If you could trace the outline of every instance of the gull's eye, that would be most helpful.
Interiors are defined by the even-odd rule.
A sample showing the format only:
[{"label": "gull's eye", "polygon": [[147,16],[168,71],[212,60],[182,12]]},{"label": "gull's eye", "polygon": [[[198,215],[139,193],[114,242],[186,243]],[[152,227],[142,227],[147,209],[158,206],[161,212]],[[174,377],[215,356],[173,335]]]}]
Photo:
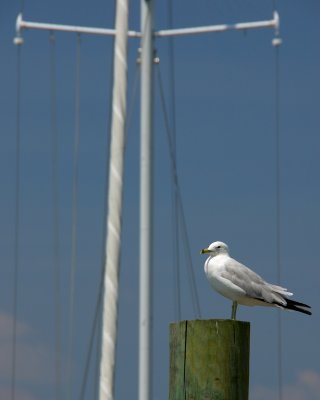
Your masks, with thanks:
[{"label": "gull's eye", "polygon": [[222,247],[220,245],[216,247],[219,249]]}]

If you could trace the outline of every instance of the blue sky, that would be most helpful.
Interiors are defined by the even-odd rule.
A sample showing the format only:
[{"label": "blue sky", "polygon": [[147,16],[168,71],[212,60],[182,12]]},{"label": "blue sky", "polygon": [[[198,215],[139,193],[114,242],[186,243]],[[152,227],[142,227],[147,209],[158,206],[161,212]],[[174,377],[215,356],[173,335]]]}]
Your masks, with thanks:
[{"label": "blue sky", "polygon": [[[198,251],[216,239],[227,242],[233,255],[273,283],[277,280],[276,253],[276,209],[275,52],[271,44],[274,31],[268,30],[237,32],[176,38],[174,49],[178,170],[201,309],[203,318],[230,318],[231,303],[210,290],[203,272],[203,258]],[[317,1],[277,0],[281,20],[280,77],[280,165],[281,283],[295,293],[295,298],[313,306],[313,317],[283,312],[283,400],[314,400],[320,397],[319,337],[320,333],[318,240],[320,236],[319,148],[320,60],[318,41],[320,34],[320,7]],[[21,57],[21,169],[17,335],[17,400],[54,400],[53,210],[51,168],[51,113],[50,46],[47,32],[25,31]],[[104,211],[112,55],[112,39],[82,35],[81,39],[80,140],[79,167],[76,289],[73,394],[78,399],[99,283],[103,242]],[[0,5],[1,94],[0,179],[2,189],[0,199],[0,398],[9,398],[10,384],[15,198],[16,69],[17,51],[12,42],[16,17],[22,3],[5,0]],[[116,382],[116,399],[137,398],[139,168],[139,90],[134,90],[138,39],[130,39],[128,87],[129,98],[133,98],[126,150],[122,258],[120,278],[119,330]],[[165,400],[168,392],[168,324],[174,320],[175,288],[173,281],[172,215],[170,162],[157,78],[155,80],[154,163],[154,272],[153,303],[154,315],[153,400]],[[57,75],[57,121],[59,140],[59,209],[61,272],[62,364],[66,365],[71,238],[76,49],[76,35],[57,33],[55,46]],[[251,351],[250,400],[263,400],[277,397],[277,310],[240,307],[237,318],[251,322]],[[218,1],[179,1],[174,3],[174,27],[181,27],[271,19],[273,7],[271,0]],[[32,1],[24,0],[24,16],[26,20],[112,28],[114,10],[112,2],[98,0],[86,1]],[[155,44],[159,57],[167,105],[171,110],[168,39],[158,39]],[[182,319],[194,319],[185,255],[181,253],[181,273]],[[155,29],[168,27],[167,2],[157,2],[155,9]],[[139,1],[131,1],[130,29],[139,30]],[[92,400],[94,393],[95,348],[89,376],[87,398]],[[61,387],[65,394],[68,385],[65,377]]]}]

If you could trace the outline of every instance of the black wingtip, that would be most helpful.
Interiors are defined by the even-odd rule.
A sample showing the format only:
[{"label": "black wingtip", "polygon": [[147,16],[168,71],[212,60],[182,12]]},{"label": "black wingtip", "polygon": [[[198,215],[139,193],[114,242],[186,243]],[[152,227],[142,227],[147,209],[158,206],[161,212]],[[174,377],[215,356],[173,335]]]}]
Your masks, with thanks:
[{"label": "black wingtip", "polygon": [[288,299],[286,299],[287,305],[283,307],[288,310],[290,310],[297,311],[308,315],[312,315],[312,312],[308,310],[304,309],[307,308],[311,309],[311,307],[309,305],[292,300]]},{"label": "black wingtip", "polygon": [[[309,305],[286,298],[284,298],[287,304],[285,305],[281,304],[278,302],[271,303],[273,304],[287,310],[290,310],[300,312],[308,315],[312,315],[312,312],[308,310],[307,310],[304,308],[311,309],[311,308]],[[264,299],[260,298],[256,298],[256,300],[258,300],[262,302],[267,303]]]},{"label": "black wingtip", "polygon": [[311,308],[309,305],[299,302],[295,301],[296,300],[287,299],[286,300],[288,304],[300,307],[312,309]]}]

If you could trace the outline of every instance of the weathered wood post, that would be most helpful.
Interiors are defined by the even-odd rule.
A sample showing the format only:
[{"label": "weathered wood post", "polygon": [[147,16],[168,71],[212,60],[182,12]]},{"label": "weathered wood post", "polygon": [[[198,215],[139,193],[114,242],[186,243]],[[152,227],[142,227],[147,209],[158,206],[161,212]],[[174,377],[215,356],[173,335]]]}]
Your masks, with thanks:
[{"label": "weathered wood post", "polygon": [[169,400],[248,400],[249,384],[249,362],[250,322],[227,320],[195,320],[178,322],[170,324],[170,377]]}]

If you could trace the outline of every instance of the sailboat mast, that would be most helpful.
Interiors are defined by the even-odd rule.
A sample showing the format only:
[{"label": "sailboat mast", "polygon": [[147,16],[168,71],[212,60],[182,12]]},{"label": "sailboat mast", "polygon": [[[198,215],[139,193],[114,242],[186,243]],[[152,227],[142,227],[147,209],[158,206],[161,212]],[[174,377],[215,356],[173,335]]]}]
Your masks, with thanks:
[{"label": "sailboat mast", "polygon": [[153,0],[141,0],[141,30],[142,34],[141,45],[141,106],[140,159],[140,287],[139,312],[139,400],[151,400],[152,388],[152,298],[151,294],[152,276],[152,252],[153,240],[152,217],[152,197],[153,147],[152,120],[153,114],[152,78],[153,58]]},{"label": "sailboat mast", "polygon": [[123,183],[126,108],[127,76],[127,53],[128,31],[128,0],[118,0],[116,6],[116,21],[115,23],[116,31],[114,51],[114,70],[112,116],[111,138],[109,169],[108,209],[107,224],[106,259],[104,285],[104,292],[102,322],[102,350],[100,368],[100,377],[99,400],[114,400],[114,380],[116,349],[117,327],[118,292],[119,265],[120,263],[120,248],[122,213]]},{"label": "sailboat mast", "polygon": [[83,33],[102,35],[115,35],[112,123],[109,177],[108,208],[105,275],[104,282],[102,353],[100,367],[100,385],[99,400],[114,400],[114,379],[117,324],[118,284],[120,253],[121,222],[123,187],[123,173],[126,109],[127,73],[127,45],[128,37],[141,37],[141,116],[140,171],[140,274],[139,323],[139,400],[151,400],[152,396],[152,258],[153,236],[152,219],[153,139],[152,129],[153,125],[153,97],[152,93],[153,61],[153,43],[154,37],[161,37],[181,35],[198,34],[208,32],[222,32],[232,30],[242,30],[266,28],[275,28],[276,36],[272,42],[275,47],[281,45],[281,40],[278,36],[280,19],[278,14],[275,10],[271,20],[231,24],[205,26],[200,27],[163,30],[153,33],[153,0],[141,0],[141,32],[128,31],[128,0],[117,0],[116,9],[116,29],[105,29],[24,21],[21,14],[17,16],[15,45],[23,44],[22,29],[35,29]]}]

